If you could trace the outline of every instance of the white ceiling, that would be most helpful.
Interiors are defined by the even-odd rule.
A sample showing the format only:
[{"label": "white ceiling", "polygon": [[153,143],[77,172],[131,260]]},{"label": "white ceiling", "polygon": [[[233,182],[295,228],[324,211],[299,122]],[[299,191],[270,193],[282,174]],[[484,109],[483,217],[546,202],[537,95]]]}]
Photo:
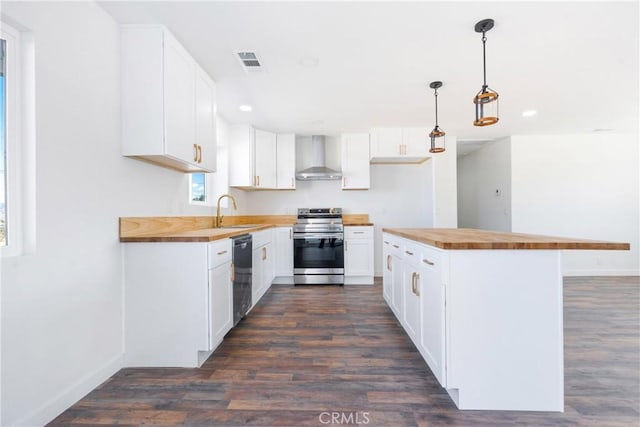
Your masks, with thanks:
[{"label": "white ceiling", "polygon": [[[434,92],[427,87],[430,81],[441,80],[445,84],[439,91],[439,123],[444,130],[470,144],[514,134],[592,132],[595,128],[637,133],[639,108],[639,2],[341,2],[143,2],[98,2],[119,23],[160,23],[166,25],[218,84],[218,112],[232,123],[247,122],[271,131],[334,135],[349,131],[364,131],[377,126],[434,126]],[[474,113],[472,99],[482,84],[482,36],[474,31],[474,23],[485,18],[493,18],[497,24],[487,35],[487,83],[500,94],[500,123],[482,129],[472,126]],[[266,69],[260,73],[246,73],[235,55],[235,51],[257,51]],[[521,116],[522,111],[535,108],[539,114],[529,119]],[[252,113],[239,112],[238,105],[252,104]]]}]

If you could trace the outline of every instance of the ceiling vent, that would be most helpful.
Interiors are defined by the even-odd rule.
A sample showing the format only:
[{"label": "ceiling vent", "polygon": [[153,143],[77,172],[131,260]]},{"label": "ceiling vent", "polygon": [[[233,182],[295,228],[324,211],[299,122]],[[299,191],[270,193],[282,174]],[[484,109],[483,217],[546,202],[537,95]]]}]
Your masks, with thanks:
[{"label": "ceiling vent", "polygon": [[247,51],[238,51],[237,55],[245,71],[249,72],[262,71],[263,67],[261,62],[258,56],[255,52]]}]

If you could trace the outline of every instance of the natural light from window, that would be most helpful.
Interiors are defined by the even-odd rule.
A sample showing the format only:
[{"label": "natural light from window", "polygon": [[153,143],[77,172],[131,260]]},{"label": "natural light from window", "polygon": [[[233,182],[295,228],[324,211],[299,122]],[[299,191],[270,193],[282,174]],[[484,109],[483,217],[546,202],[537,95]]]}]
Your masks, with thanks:
[{"label": "natural light from window", "polygon": [[206,177],[205,173],[192,173],[190,176],[190,203],[196,204],[207,203],[206,190]]},{"label": "natural light from window", "polygon": [[6,98],[5,77],[6,73],[5,58],[5,40],[0,39],[0,246],[6,246],[7,242],[6,233],[7,228],[6,211],[6,137]]}]

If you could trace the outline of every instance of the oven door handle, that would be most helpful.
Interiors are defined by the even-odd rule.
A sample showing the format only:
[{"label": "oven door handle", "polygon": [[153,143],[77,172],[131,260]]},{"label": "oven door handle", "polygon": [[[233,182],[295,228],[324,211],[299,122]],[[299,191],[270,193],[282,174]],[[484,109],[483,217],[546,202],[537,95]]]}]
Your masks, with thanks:
[{"label": "oven door handle", "polygon": [[300,234],[294,233],[294,237],[293,235],[294,240],[301,240],[313,238],[331,238],[333,239],[342,241],[344,239],[343,235],[339,235],[334,233],[302,233]]}]

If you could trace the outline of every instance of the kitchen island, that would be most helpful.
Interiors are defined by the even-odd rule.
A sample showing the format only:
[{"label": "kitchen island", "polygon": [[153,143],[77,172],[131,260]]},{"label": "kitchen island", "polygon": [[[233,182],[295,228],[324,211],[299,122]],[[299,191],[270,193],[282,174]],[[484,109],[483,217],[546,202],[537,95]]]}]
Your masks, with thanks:
[{"label": "kitchen island", "polygon": [[459,409],[564,411],[563,320],[561,250],[629,250],[629,244],[469,229],[431,229],[383,228],[383,296],[440,383],[447,391]]}]

